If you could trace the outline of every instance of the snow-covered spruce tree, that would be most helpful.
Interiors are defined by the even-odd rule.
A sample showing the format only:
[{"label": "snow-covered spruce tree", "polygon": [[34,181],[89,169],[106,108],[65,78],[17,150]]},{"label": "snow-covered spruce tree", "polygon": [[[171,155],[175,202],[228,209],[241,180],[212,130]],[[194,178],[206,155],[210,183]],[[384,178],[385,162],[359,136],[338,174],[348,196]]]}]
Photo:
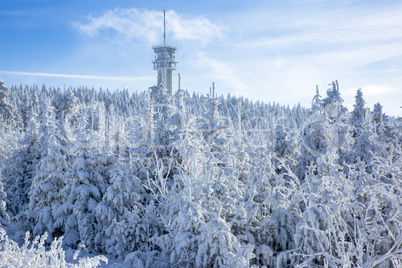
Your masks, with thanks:
[{"label": "snow-covered spruce tree", "polygon": [[372,118],[373,122],[378,126],[380,126],[382,125],[385,118],[384,119],[384,115],[382,111],[383,106],[379,103],[376,103],[374,106]]},{"label": "snow-covered spruce tree", "polygon": [[217,98],[215,94],[215,89],[213,88],[206,103],[207,107],[206,112],[199,122],[198,129],[201,132],[206,143],[207,149],[212,156],[214,161],[221,166],[227,166],[229,164],[228,153],[228,148],[229,140],[228,142],[226,131],[228,131],[228,125],[231,125],[231,121],[229,117],[225,117],[221,116],[219,112],[219,108],[222,104],[223,98]]},{"label": "snow-covered spruce tree", "polygon": [[103,152],[106,154],[112,154],[114,151],[115,143],[115,139],[113,138],[115,134],[116,126],[116,119],[114,111],[115,111],[113,103],[112,103],[108,105],[108,109],[106,110],[105,133],[105,138],[106,136],[104,150]]},{"label": "snow-covered spruce tree", "polygon": [[139,179],[145,179],[149,176],[151,178],[156,178],[157,174],[156,166],[158,161],[163,161],[164,172],[163,176],[169,176],[169,183],[171,183],[173,175],[178,173],[177,167],[178,167],[177,151],[174,145],[178,138],[178,132],[175,120],[175,107],[171,103],[171,98],[167,92],[163,85],[163,79],[161,73],[159,73],[159,85],[151,87],[150,100],[150,115],[151,115],[149,124],[151,127],[150,142],[146,147],[145,158],[148,160],[144,168],[140,169]]},{"label": "snow-covered spruce tree", "polygon": [[7,226],[10,221],[10,218],[7,212],[6,202],[5,201],[7,196],[5,191],[4,190],[1,173],[1,168],[0,171],[0,226]]},{"label": "snow-covered spruce tree", "polygon": [[35,108],[32,108],[29,117],[28,128],[25,134],[25,136],[21,143],[21,148],[14,151],[12,155],[6,161],[3,171],[3,180],[5,183],[5,188],[7,195],[6,204],[7,202],[7,208],[12,216],[14,216],[26,209],[29,203],[28,194],[31,188],[32,181],[36,173],[36,167],[42,156],[42,148],[40,144],[41,133],[39,130],[39,125]]},{"label": "snow-covered spruce tree", "polygon": [[361,90],[362,89],[358,89],[355,99],[354,109],[350,116],[350,129],[351,135],[354,141],[352,145],[352,150],[348,158],[349,158],[348,163],[355,163],[361,160],[366,161],[368,171],[372,170],[370,166],[372,155],[375,151],[383,150],[379,146],[376,134],[375,125],[372,121],[369,110],[364,108],[365,102]]},{"label": "snow-covered spruce tree", "polygon": [[68,167],[67,159],[68,157],[63,149],[63,145],[58,142],[56,136],[50,136],[48,142],[48,147],[47,151],[38,164],[37,171],[32,183],[31,190],[29,194],[29,211],[26,211],[33,220],[34,224],[33,233],[35,235],[39,235],[49,232],[49,240],[60,235],[59,231],[54,227],[54,223],[56,220],[54,213],[61,204],[60,201],[59,192],[64,185],[63,177]]},{"label": "snow-covered spruce tree", "polygon": [[188,125],[188,121],[187,110],[185,104],[186,100],[188,100],[188,92],[185,91],[181,89],[177,91],[173,97],[174,105],[175,108],[174,113],[172,116],[173,125],[177,128],[174,129],[174,136],[176,139],[181,138],[185,138],[186,132]]},{"label": "snow-covered spruce tree", "polygon": [[366,115],[365,102],[363,98],[363,94],[360,88],[359,88],[355,97],[355,101],[354,108],[350,116],[350,123],[354,129],[352,130],[353,132],[353,137],[354,137],[358,136],[360,128],[362,127],[363,122]]},{"label": "snow-covered spruce tree", "polygon": [[[130,161],[134,164],[134,170],[138,172],[139,177],[146,186],[147,193],[143,202],[143,209],[147,213],[143,212],[142,226],[145,226],[143,241],[148,241],[151,236],[158,237],[167,231],[167,227],[164,218],[166,206],[165,202],[169,192],[174,185],[175,178],[179,173],[183,171],[183,163],[188,160],[186,153],[189,145],[187,142],[191,136],[187,128],[187,121],[184,103],[185,92],[181,91],[177,92],[173,99],[175,105],[170,104],[170,98],[163,86],[163,82],[161,76],[159,85],[151,88],[150,101],[149,109],[147,108],[149,115],[149,122],[136,122],[142,124],[139,129],[146,134],[149,138],[150,143],[143,145],[143,148],[133,148],[132,152],[135,158]],[[144,244],[140,249],[137,242],[137,251],[127,256],[126,261],[131,263],[135,260],[140,261],[137,256],[149,256],[159,251],[150,252],[155,249],[160,249],[159,243],[154,243],[147,245],[147,252],[144,252]]]},{"label": "snow-covered spruce tree", "polygon": [[[208,144],[210,144],[214,146],[215,147],[221,143],[218,140],[222,138],[222,128],[220,120],[220,116],[218,110],[218,109],[221,104],[221,99],[217,98],[215,95],[214,89],[209,97],[208,102],[208,107],[207,109],[208,111],[205,117],[209,121],[205,122],[209,125],[207,125],[204,133],[204,137]],[[218,150],[218,148],[215,149]]]},{"label": "snow-covered spruce tree", "polygon": [[[191,162],[189,158],[184,166],[186,171],[174,176],[174,186],[168,189],[164,188],[167,179],[159,176],[159,181],[153,181],[149,188],[156,195],[159,205],[160,219],[164,226],[164,232],[149,240],[160,247],[160,252],[155,256],[135,252],[127,256],[126,262],[133,263],[140,262],[144,264],[152,258],[152,266],[163,267],[174,265],[197,267],[248,267],[250,259],[254,256],[252,252],[253,246],[246,244],[242,245],[236,237],[232,234],[230,225],[227,219],[236,211],[236,201],[242,194],[236,179],[227,177],[221,168],[211,165],[207,155],[190,149],[186,152],[194,156]],[[158,174],[162,175],[162,166]]]},{"label": "snow-covered spruce tree", "polygon": [[282,161],[286,162],[286,165],[292,169],[295,163],[296,154],[295,149],[296,151],[295,141],[291,139],[296,135],[289,135],[288,130],[281,124],[277,124],[275,131],[275,139],[273,143],[273,150],[276,156],[272,160],[275,164],[278,173],[282,172],[280,166]]},{"label": "snow-covered spruce tree", "polygon": [[301,134],[300,155],[297,160],[297,164],[295,168],[295,172],[297,176],[302,181],[308,168],[307,167],[316,162],[316,158],[325,152],[327,147],[329,143],[333,137],[331,129],[327,118],[324,111],[323,107],[320,109],[316,108],[314,113],[311,114],[304,123],[301,130]]},{"label": "snow-covered spruce tree", "polygon": [[[160,81],[158,85],[151,88],[150,101],[152,102],[154,126],[154,145],[158,147],[159,146],[167,147],[171,142],[171,129],[167,128],[169,127],[168,121],[172,111],[171,112],[172,107],[170,101],[170,97],[163,85],[163,76],[159,72],[160,79],[157,79]],[[164,152],[165,149],[159,148],[163,151],[159,155],[163,156],[167,154],[167,152]]]},{"label": "snow-covered spruce tree", "polygon": [[324,109],[330,124],[331,124],[333,134],[333,138],[329,145],[329,151],[336,147],[340,157],[339,161],[343,162],[347,159],[350,152],[350,147],[353,143],[353,140],[350,134],[349,127],[349,114],[346,107],[342,105],[343,101],[339,90],[339,86],[337,81],[332,82],[332,90],[328,88],[327,94],[327,98],[323,100],[324,105]]},{"label": "snow-covered spruce tree", "polygon": [[340,157],[338,161],[342,162],[346,160],[350,153],[350,148],[353,143],[349,130],[349,122],[347,110],[343,105],[343,100],[340,95],[338,83],[333,81],[331,85],[333,86],[327,90],[327,97],[322,102],[322,109],[318,110],[307,119],[302,130],[302,143],[303,145],[296,169],[296,173],[299,178],[303,178],[307,167],[315,163],[315,159],[328,151],[332,151],[335,147]]},{"label": "snow-covered spruce tree", "polygon": [[74,161],[65,173],[63,178],[65,186],[60,190],[59,195],[61,204],[54,213],[57,220],[54,225],[65,237],[63,242],[69,246],[75,246],[80,240],[90,250],[95,249],[95,237],[98,231],[96,215],[96,207],[101,202],[106,190],[110,184],[110,171],[114,166],[116,159],[108,155],[104,155],[100,153],[94,153],[88,141],[75,141],[76,151],[74,155]]},{"label": "snow-covered spruce tree", "polygon": [[[349,224],[351,240],[355,248],[347,254],[353,257],[352,262],[358,264],[355,266],[374,267],[399,267],[402,263],[402,222],[401,201],[400,194],[402,190],[400,182],[402,178],[402,148],[400,143],[390,144],[389,152],[386,156],[382,156],[382,152],[373,151],[373,158],[371,163],[367,164],[363,162],[357,163],[350,167],[350,179],[355,185],[356,198],[358,201],[358,206],[353,206],[353,223]],[[369,174],[366,170],[370,170]]]},{"label": "snow-covered spruce tree", "polygon": [[63,93],[56,95],[52,102],[52,105],[55,109],[55,113],[56,119],[62,122],[68,126],[66,127],[73,128],[77,124],[78,102],[78,98],[74,94],[73,88],[69,87],[67,91]]},{"label": "snow-covered spruce tree", "polygon": [[[286,264],[288,260],[284,258],[284,254],[289,252],[295,248],[295,244],[293,240],[293,235],[295,232],[295,227],[300,217],[300,211],[295,195],[298,190],[298,179],[287,164],[285,159],[277,158],[274,153],[267,150],[257,150],[259,151],[249,153],[250,159],[248,163],[250,167],[248,173],[244,174],[244,178],[240,178],[244,185],[244,194],[239,197],[237,206],[242,208],[233,219],[229,220],[233,234],[243,243],[247,242],[254,246],[254,253],[257,257],[250,262],[259,266],[274,267],[277,263]],[[278,160],[275,167],[272,158]],[[277,174],[276,168],[281,168],[281,172]]]},{"label": "snow-covered spruce tree", "polygon": [[6,120],[11,119],[12,115],[12,108],[9,102],[9,89],[5,86],[3,81],[0,78],[0,116],[1,116]]},{"label": "snow-covered spruce tree", "polygon": [[10,99],[10,90],[5,86],[3,81],[0,78],[0,131],[1,135],[0,140],[0,171],[6,163],[7,158],[8,158],[13,154],[15,150],[19,148],[19,143],[23,136],[22,130],[24,126],[21,118],[19,115],[18,110],[16,105],[17,99],[12,93]]},{"label": "snow-covered spruce tree", "polygon": [[199,117],[186,123],[184,116],[180,116],[180,103],[171,118],[175,119],[173,124],[179,132],[179,138],[172,143],[180,160],[180,172],[173,177],[173,185],[169,184],[170,179],[165,171],[164,162],[156,158],[156,175],[149,179],[148,191],[154,196],[154,205],[147,207],[147,211],[152,207],[156,207],[158,214],[158,220],[162,229],[158,234],[150,240],[159,250],[155,252],[142,253],[138,251],[126,256],[126,262],[138,264],[140,262],[144,264],[152,259],[152,265],[162,267],[168,265],[190,265],[198,267],[205,267],[212,266],[219,267],[223,265],[245,267],[249,266],[249,260],[253,257],[252,247],[246,243],[242,244],[231,232],[228,220],[234,217],[238,210],[239,216],[242,212],[241,208],[236,208],[235,203],[242,195],[239,185],[239,181],[233,176],[228,176],[226,171],[221,167],[216,166],[216,160],[211,151],[203,132],[198,131],[198,128],[204,129],[200,123]]},{"label": "snow-covered spruce tree", "polygon": [[53,107],[46,102],[42,106],[42,113],[40,117],[41,122],[40,131],[42,135],[39,141],[41,148],[41,158],[36,168],[35,176],[33,179],[30,191],[28,195],[29,199],[29,210],[25,212],[27,216],[34,223],[33,230],[34,235],[41,235],[48,231],[50,239],[61,235],[60,231],[55,228],[54,224],[57,219],[55,212],[62,203],[59,193],[61,189],[65,186],[64,177],[64,173],[68,170],[69,166],[70,157],[67,146],[69,142],[60,130],[59,124],[56,122]]},{"label": "snow-covered spruce tree", "polygon": [[0,116],[0,133],[2,134],[0,138],[0,169],[2,169],[8,157],[10,157],[17,148],[19,145],[19,139],[18,134],[19,130],[15,130],[15,128],[10,128],[7,122]]},{"label": "snow-covered spruce tree", "polygon": [[147,199],[145,191],[140,180],[136,177],[131,175],[128,167],[119,164],[110,171],[110,184],[105,193],[102,200],[96,207],[96,217],[99,230],[95,238],[96,247],[99,250],[120,258],[124,258],[127,254],[137,250],[148,251],[148,239],[157,232],[148,228],[150,225],[146,223],[144,206],[141,202]]},{"label": "snow-covered spruce tree", "polygon": [[310,166],[305,179],[297,196],[300,201],[303,214],[297,226],[295,236],[296,248],[289,256],[293,265],[305,266],[334,267],[398,267],[402,262],[401,207],[399,195],[401,191],[399,182],[402,177],[400,166],[400,149],[393,147],[396,153],[386,158],[373,157],[372,165],[372,172],[368,174],[365,162],[360,161],[348,166],[348,170],[338,164],[338,156],[335,150],[322,155],[317,161],[317,166]]},{"label": "snow-covered spruce tree", "polygon": [[354,143],[352,147],[352,151],[349,157],[348,163],[352,164],[357,163],[361,160],[366,163],[365,167],[370,174],[372,170],[371,160],[372,162],[373,155],[378,154],[386,154],[386,148],[378,141],[378,137],[375,132],[375,127],[369,120],[365,120],[362,125],[359,131],[359,136],[354,139]]},{"label": "snow-covered spruce tree", "polygon": [[15,86],[12,86],[10,92],[11,101],[10,104],[13,107],[14,119],[18,123],[18,127],[20,127],[23,131],[27,131],[28,121],[30,117],[29,115],[31,111],[35,106],[36,109],[36,103],[34,103],[34,96],[32,96],[29,87],[25,85],[25,89],[21,84],[19,87]]},{"label": "snow-covered spruce tree", "polygon": [[[99,129],[104,129],[99,126],[98,113],[97,107],[98,103],[93,103],[88,100],[89,104],[82,99],[78,99],[76,106],[73,109],[74,113],[65,113],[65,117],[64,121],[63,128],[66,132],[72,141],[73,140],[82,141],[88,145],[88,147],[97,148],[101,151],[104,145],[105,133],[100,133]],[[76,92],[77,96],[79,96],[79,91]],[[100,122],[102,122],[104,127],[104,120]],[[87,98],[83,96],[82,96],[81,98]]]},{"label": "snow-covered spruce tree", "polygon": [[389,116],[383,113],[382,109],[383,107],[379,104],[381,103],[376,103],[373,110],[372,115],[372,122],[374,123],[375,127],[375,133],[376,133],[378,137],[377,138],[378,142],[384,147],[394,139],[395,139],[395,133],[392,128],[392,126],[390,123]]},{"label": "snow-covered spruce tree", "polygon": [[312,113],[316,113],[315,112],[320,110],[322,105],[321,95],[319,93],[318,84],[316,87],[316,94],[313,98],[312,100],[312,104],[311,109],[312,109]]},{"label": "snow-covered spruce tree", "polygon": [[294,238],[296,245],[295,250],[291,252],[288,257],[292,261],[292,265],[326,267],[348,267],[352,264],[347,253],[355,248],[350,242],[351,236],[350,229],[353,225],[353,218],[354,208],[356,201],[353,183],[344,174],[343,167],[338,164],[338,156],[335,149],[327,152],[317,159],[317,166],[313,165],[309,166],[305,179],[297,196],[302,211],[302,215],[296,227],[296,232]]}]

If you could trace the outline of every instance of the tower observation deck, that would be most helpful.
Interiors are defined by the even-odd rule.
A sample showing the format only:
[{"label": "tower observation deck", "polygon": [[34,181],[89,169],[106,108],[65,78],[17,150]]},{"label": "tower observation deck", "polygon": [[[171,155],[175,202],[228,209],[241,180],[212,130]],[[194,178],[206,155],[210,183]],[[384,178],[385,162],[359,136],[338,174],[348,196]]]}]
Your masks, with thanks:
[{"label": "tower observation deck", "polygon": [[[171,97],[172,93],[172,70],[176,70],[176,66],[177,62],[175,61],[175,57],[174,52],[175,54],[176,47],[167,45],[166,42],[166,37],[165,14],[165,10],[164,12],[164,40],[163,45],[156,46],[152,47],[154,51],[155,55],[155,59],[156,60],[152,61],[153,65],[153,69],[158,71],[158,84],[160,84],[160,79],[163,79],[164,87],[168,92]],[[159,76],[159,72],[161,73],[162,77]]]}]

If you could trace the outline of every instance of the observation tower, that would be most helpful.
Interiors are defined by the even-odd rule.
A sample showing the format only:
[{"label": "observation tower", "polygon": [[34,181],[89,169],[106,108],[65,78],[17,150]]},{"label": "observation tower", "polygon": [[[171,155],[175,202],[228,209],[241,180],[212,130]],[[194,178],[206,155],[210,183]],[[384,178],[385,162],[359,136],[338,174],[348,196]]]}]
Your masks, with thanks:
[{"label": "observation tower", "polygon": [[170,96],[172,96],[172,70],[176,70],[176,66],[177,62],[175,61],[175,57],[174,52],[175,54],[176,47],[167,45],[166,42],[166,34],[165,13],[164,9],[164,28],[163,45],[155,46],[152,47],[154,51],[155,55],[155,60],[151,62],[153,62],[153,69],[158,71],[158,85],[163,81],[164,88],[165,88]]}]

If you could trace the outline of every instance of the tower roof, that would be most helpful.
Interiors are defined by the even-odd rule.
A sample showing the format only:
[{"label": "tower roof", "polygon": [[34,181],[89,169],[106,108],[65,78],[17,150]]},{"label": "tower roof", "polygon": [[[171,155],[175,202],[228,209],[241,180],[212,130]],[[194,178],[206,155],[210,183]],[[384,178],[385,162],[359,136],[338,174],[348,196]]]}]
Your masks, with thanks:
[{"label": "tower roof", "polygon": [[165,44],[161,45],[154,46],[152,47],[155,53],[160,52],[158,51],[163,51],[167,50],[168,51],[172,51],[174,52],[177,48],[174,46],[169,45]]}]

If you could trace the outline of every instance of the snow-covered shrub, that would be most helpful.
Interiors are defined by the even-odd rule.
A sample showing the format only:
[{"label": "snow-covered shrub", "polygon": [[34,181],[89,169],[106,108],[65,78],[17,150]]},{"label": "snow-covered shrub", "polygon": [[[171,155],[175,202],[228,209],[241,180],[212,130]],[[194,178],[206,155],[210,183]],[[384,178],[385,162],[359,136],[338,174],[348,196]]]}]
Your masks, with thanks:
[{"label": "snow-covered shrub", "polygon": [[8,238],[4,229],[0,227],[0,267],[19,267],[24,268],[28,267],[37,268],[51,268],[56,267],[65,268],[76,267],[85,268],[98,267],[103,262],[108,263],[108,259],[102,255],[93,257],[82,257],[77,260],[79,250],[74,254],[73,259],[74,263],[67,263],[65,259],[65,252],[62,247],[62,238],[56,239],[53,241],[49,249],[44,245],[47,238],[47,234],[35,237],[30,243],[29,238],[29,233],[26,233],[24,244],[20,247],[16,242]]}]

